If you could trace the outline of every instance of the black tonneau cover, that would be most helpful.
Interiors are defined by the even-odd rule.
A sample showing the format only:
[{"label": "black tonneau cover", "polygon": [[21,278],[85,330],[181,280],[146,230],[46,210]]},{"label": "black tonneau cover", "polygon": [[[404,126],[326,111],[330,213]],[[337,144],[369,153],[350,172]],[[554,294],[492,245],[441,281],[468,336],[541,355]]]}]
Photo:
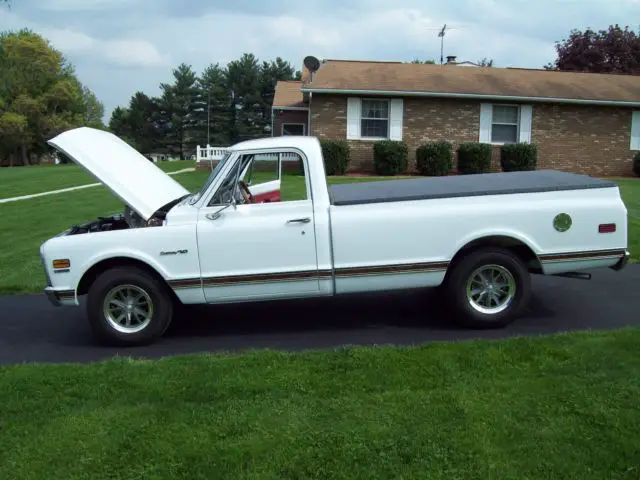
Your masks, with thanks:
[{"label": "black tonneau cover", "polygon": [[538,171],[507,172],[439,177],[427,177],[334,185],[329,187],[329,194],[332,205],[339,206],[430,199],[544,192],[583,189],[617,187],[615,182],[583,175],[552,170],[536,170]]}]

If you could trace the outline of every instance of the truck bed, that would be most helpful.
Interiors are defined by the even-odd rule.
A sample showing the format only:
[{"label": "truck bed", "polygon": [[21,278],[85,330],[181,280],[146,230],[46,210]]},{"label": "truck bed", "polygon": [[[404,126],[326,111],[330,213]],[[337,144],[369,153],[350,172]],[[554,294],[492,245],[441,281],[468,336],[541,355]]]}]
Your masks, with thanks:
[{"label": "truck bed", "polygon": [[538,171],[507,172],[439,177],[427,177],[334,185],[328,187],[331,205],[341,206],[431,199],[544,192],[617,187],[615,182],[583,175],[552,170],[536,170]]}]

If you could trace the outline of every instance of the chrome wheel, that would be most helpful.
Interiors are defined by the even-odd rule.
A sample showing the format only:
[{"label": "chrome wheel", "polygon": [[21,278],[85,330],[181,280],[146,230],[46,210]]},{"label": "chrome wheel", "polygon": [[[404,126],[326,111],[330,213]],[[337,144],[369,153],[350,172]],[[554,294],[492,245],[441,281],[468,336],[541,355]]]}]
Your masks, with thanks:
[{"label": "chrome wheel", "polygon": [[509,270],[499,265],[485,265],[475,270],[470,276],[466,286],[467,299],[472,308],[477,311],[484,314],[496,314],[505,310],[509,307],[515,296],[516,290],[516,282],[514,277]]},{"label": "chrome wheel", "polygon": [[135,333],[140,331],[147,327],[151,321],[153,314],[153,303],[148,293],[141,288],[135,285],[119,285],[110,290],[106,295],[103,304],[103,311],[104,315],[111,327],[119,332],[127,334]]}]

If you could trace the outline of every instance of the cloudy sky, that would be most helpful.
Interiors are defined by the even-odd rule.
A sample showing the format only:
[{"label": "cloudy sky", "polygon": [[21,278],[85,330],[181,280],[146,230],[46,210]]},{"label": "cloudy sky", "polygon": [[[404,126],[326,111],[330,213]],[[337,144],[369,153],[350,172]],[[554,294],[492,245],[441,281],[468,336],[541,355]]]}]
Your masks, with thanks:
[{"label": "cloudy sky", "polygon": [[210,63],[225,63],[238,57],[244,52],[252,52],[261,59],[272,59],[279,55],[301,69],[302,58],[307,55],[328,58],[391,60],[407,61],[417,57],[438,59],[441,52],[437,29],[445,23],[453,27],[445,38],[445,55],[457,55],[459,60],[476,61],[484,57],[494,58],[496,66],[540,67],[554,59],[554,41],[564,38],[572,28],[607,28],[608,24],[637,22],[630,27],[640,29],[640,0],[449,0],[400,0],[394,3],[387,0],[21,0],[12,0],[12,8],[0,8],[0,30],[28,27],[46,37],[74,63],[81,81],[90,87],[105,105],[107,119],[115,106],[126,104],[137,89],[155,96],[160,82],[170,81],[172,68],[182,62],[190,64],[199,72]]}]

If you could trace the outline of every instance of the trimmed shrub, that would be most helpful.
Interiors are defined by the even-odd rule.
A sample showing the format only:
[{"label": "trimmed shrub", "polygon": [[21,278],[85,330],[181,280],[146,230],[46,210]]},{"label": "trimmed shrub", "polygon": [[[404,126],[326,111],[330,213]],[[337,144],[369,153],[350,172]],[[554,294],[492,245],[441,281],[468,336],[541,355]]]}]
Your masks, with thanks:
[{"label": "trimmed shrub", "polygon": [[326,175],[343,175],[346,173],[350,160],[350,148],[348,142],[345,140],[329,140],[321,139],[320,141],[325,165]]},{"label": "trimmed shrub", "polygon": [[408,146],[404,141],[382,140],[374,143],[374,167],[376,174],[383,176],[390,176],[407,173],[408,165]]},{"label": "trimmed shrub", "polygon": [[426,176],[446,176],[449,172],[453,164],[453,147],[451,143],[446,141],[440,141],[438,142],[428,142],[418,147],[416,151],[416,167],[420,174]]},{"label": "trimmed shrub", "polygon": [[516,144],[509,144],[501,146],[500,155],[501,168],[504,172],[521,171],[526,171],[535,170],[537,165],[537,147],[535,144],[521,143]]},{"label": "trimmed shrub", "polygon": [[491,168],[492,150],[492,145],[483,143],[470,142],[468,143],[462,143],[458,149],[458,156],[457,169],[459,174],[476,174],[489,172]]},{"label": "trimmed shrub", "polygon": [[633,160],[633,174],[640,177],[640,152],[637,152]]}]

